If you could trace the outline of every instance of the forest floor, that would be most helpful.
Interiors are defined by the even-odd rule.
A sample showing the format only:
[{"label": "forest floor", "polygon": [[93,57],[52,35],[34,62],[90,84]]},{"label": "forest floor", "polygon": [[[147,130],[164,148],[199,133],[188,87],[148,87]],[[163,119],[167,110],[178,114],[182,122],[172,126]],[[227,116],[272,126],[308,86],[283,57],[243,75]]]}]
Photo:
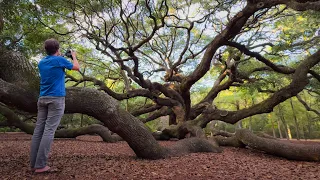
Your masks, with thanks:
[{"label": "forest floor", "polygon": [[[126,142],[111,143],[102,143],[100,137],[94,136],[83,136],[76,139],[55,139],[52,148],[49,160],[49,164],[56,172],[48,174],[33,174],[29,168],[29,149],[31,136],[20,133],[0,133],[0,179],[37,179],[42,180],[46,179],[53,180],[57,179],[61,180],[72,179],[133,179],[173,179],[171,180],[195,179],[199,180],[206,179],[226,179],[230,180],[235,179],[239,180],[246,179],[304,179],[320,179],[320,162],[310,162],[292,161],[269,155],[250,149],[242,149],[225,147],[223,153],[197,153],[189,154],[184,156],[158,160],[147,160],[137,159],[135,155]],[[159,142],[164,146],[169,146],[175,143],[175,141],[168,141],[164,142]],[[302,140],[297,143],[311,143],[320,144],[320,142]]]}]

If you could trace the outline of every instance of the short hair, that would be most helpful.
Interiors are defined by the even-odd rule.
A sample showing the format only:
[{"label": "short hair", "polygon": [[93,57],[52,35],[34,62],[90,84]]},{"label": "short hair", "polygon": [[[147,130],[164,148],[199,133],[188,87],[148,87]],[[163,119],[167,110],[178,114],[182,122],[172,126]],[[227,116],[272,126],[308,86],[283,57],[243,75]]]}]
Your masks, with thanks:
[{"label": "short hair", "polygon": [[47,39],[44,44],[44,45],[47,55],[52,55],[56,53],[59,49],[59,42],[55,39]]}]

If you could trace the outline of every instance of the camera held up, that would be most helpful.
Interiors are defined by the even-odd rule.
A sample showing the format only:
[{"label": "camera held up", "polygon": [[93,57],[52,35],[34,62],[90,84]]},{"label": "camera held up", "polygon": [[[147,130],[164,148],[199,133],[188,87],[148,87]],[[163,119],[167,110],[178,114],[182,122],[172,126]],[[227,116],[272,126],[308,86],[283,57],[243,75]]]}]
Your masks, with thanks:
[{"label": "camera held up", "polygon": [[69,58],[73,59],[72,56],[71,51],[73,51],[69,49],[69,51],[68,49],[64,55],[65,56]]}]

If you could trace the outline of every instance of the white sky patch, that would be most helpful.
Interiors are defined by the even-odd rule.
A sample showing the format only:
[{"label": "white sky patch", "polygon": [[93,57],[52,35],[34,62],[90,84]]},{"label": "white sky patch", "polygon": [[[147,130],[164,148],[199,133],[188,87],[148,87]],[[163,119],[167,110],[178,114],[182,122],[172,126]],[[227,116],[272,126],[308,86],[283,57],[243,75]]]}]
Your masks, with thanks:
[{"label": "white sky patch", "polygon": [[32,62],[33,61],[38,63],[43,57],[43,56],[39,54],[39,55],[34,56],[30,58]]}]

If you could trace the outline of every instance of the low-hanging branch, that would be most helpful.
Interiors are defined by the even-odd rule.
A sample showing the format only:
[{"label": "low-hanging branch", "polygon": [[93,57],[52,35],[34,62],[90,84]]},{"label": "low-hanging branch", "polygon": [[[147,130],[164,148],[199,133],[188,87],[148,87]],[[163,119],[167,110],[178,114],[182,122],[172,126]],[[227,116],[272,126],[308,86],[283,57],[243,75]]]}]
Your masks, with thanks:
[{"label": "low-hanging branch", "polygon": [[[70,75],[66,75],[66,76],[76,82],[80,82],[89,81],[95,83],[93,84],[99,86],[100,90],[102,90],[114,98],[118,100],[122,100],[129,99],[131,98],[140,96],[141,97],[146,97],[156,102],[157,102],[158,105],[169,106],[174,106],[178,104],[174,99],[169,98],[165,98],[159,97],[159,93],[154,93],[149,90],[145,89],[139,89],[129,90],[128,92],[120,94],[113,91],[108,87],[106,85],[104,82],[93,77],[83,76],[82,79],[77,79],[74,77]],[[159,87],[163,87],[163,92],[166,92],[166,90],[163,86],[158,84]]]},{"label": "low-hanging branch", "polygon": [[162,108],[154,112],[150,115],[144,119],[142,119],[140,120],[144,123],[154,120],[158,118],[172,114],[173,112],[170,108],[166,107],[162,107]]},{"label": "low-hanging branch", "polygon": [[[82,135],[88,135],[96,134],[100,136],[104,142],[115,142],[119,140],[119,136],[112,136],[107,128],[103,126],[98,124],[93,124],[95,125],[90,125],[88,126],[75,129],[65,129],[57,130],[55,133],[55,138],[75,138]],[[0,124],[0,126],[13,126],[17,128],[28,134],[33,134],[35,128],[33,124],[29,124],[24,122],[11,110],[7,107],[0,105],[0,114],[2,114],[7,120],[2,124]]]},{"label": "low-hanging branch", "polygon": [[87,81],[95,83],[93,84],[99,86],[100,89],[104,91],[111,96],[118,100],[122,100],[127,99],[134,97],[141,96],[145,97],[152,98],[152,93],[151,95],[150,91],[143,89],[137,89],[129,91],[126,93],[121,94],[113,91],[108,87],[106,85],[104,82],[93,77],[83,76],[82,79],[77,79],[74,77],[68,74],[66,74],[66,77],[78,83],[84,82]]},{"label": "low-hanging branch", "polygon": [[157,104],[156,105],[152,105],[145,107],[140,108],[135,110],[131,112],[130,113],[134,116],[140,116],[140,115],[155,111],[156,110],[161,109],[159,108],[163,107]]}]

